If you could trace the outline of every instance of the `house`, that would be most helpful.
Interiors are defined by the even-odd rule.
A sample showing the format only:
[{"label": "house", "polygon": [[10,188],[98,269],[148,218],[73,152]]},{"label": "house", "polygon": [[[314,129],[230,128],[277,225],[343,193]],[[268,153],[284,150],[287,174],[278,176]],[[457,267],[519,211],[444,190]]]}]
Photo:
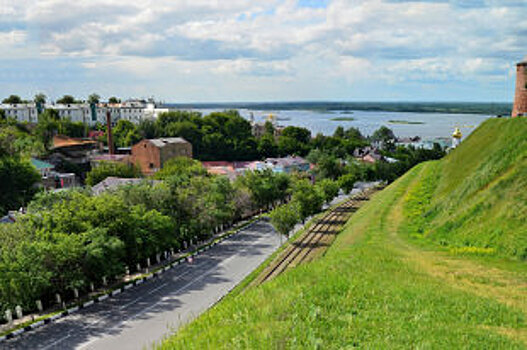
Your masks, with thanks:
[{"label": "house", "polygon": [[173,137],[171,138],[145,139],[132,146],[131,162],[139,166],[144,175],[150,175],[161,169],[168,160],[178,157],[185,157],[192,158],[192,144],[180,137]]},{"label": "house", "polygon": [[301,172],[305,172],[310,170],[310,163],[303,158],[295,156],[290,156],[282,158],[267,158],[264,163],[275,172],[281,172],[290,173],[296,171]]},{"label": "house", "polygon": [[366,147],[354,149],[353,156],[357,159],[363,162],[372,164],[377,162],[380,161],[385,161],[385,159],[383,155],[379,152],[378,148],[370,146],[366,146]]},{"label": "house", "polygon": [[39,172],[42,178],[47,177],[51,174],[52,171],[54,171],[55,167],[53,164],[35,158],[31,158],[31,163]]}]

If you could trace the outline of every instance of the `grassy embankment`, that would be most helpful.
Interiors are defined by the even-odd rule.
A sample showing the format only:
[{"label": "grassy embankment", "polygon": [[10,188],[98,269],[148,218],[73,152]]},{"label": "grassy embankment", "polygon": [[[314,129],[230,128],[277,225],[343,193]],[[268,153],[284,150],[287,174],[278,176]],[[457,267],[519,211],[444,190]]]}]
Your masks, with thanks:
[{"label": "grassy embankment", "polygon": [[376,196],[355,214],[323,258],[291,270],[266,284],[248,290],[234,298],[228,298],[187,326],[162,345],[163,349],[244,348],[478,348],[527,349],[527,271],[526,256],[527,225],[523,219],[527,216],[527,119],[506,120],[494,119],[484,123],[457,149],[441,161],[424,163],[416,167]]}]

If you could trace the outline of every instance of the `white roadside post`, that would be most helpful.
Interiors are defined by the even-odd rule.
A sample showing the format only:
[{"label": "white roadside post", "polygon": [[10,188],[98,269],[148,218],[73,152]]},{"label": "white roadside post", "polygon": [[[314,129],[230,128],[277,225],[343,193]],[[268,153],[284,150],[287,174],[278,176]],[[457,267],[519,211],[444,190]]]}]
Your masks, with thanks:
[{"label": "white roadside post", "polygon": [[61,305],[62,301],[61,297],[59,293],[56,293],[56,300],[57,304]]},{"label": "white roadside post", "polygon": [[141,267],[140,263],[137,263],[136,266],[137,272],[140,272],[141,271]]},{"label": "white roadside post", "polygon": [[91,292],[94,292],[95,291],[95,287],[93,283],[94,282],[90,282],[90,288]]},{"label": "white roadside post", "polygon": [[74,298],[77,299],[79,298],[79,292],[77,288],[74,288],[73,290],[74,294]]},{"label": "white roadside post", "polygon": [[103,285],[106,286],[107,286],[107,280],[106,276],[103,276],[102,279]]},{"label": "white roadside post", "polygon": [[12,313],[10,309],[7,309],[5,312],[5,317],[9,325],[10,324],[11,324],[13,320]]},{"label": "white roadside post", "polygon": [[41,300],[36,300],[36,305],[39,312],[40,313],[44,312],[43,311],[43,306]]},{"label": "white roadside post", "polygon": [[17,319],[21,319],[23,316],[22,307],[19,305],[18,304],[15,308],[16,316],[17,314]]},{"label": "white roadside post", "polygon": [[147,267],[150,267],[151,265],[151,263],[150,258],[147,258],[146,263],[147,263]]},{"label": "white roadside post", "polygon": [[130,275],[130,270],[128,266],[126,266],[125,269],[125,274],[126,276]]},{"label": "white roadside post", "polygon": [[160,263],[161,259],[160,260],[160,255],[158,252],[156,255],[156,260],[158,264]]}]

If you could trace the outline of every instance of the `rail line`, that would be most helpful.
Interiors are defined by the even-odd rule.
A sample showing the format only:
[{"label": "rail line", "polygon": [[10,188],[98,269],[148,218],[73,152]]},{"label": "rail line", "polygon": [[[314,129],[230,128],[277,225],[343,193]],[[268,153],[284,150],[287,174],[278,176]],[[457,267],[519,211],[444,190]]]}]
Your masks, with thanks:
[{"label": "rail line", "polygon": [[288,268],[293,267],[310,260],[314,257],[314,252],[322,249],[330,244],[332,240],[340,230],[343,224],[347,221],[351,214],[361,206],[363,201],[367,201],[372,194],[378,190],[378,188],[373,188],[364,191],[350,198],[340,205],[334,208],[328,212],[311,227],[299,238],[283,251],[281,255],[265,269],[255,281],[254,284],[261,284],[277,276]]}]

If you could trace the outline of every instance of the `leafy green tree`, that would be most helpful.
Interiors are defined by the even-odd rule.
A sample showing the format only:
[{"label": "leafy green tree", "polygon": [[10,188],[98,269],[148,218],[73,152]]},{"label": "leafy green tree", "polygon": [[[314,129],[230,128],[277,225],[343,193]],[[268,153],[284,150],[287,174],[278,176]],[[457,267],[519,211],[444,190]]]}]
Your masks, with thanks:
[{"label": "leafy green tree", "polygon": [[282,235],[288,236],[295,226],[301,219],[299,213],[299,205],[295,202],[282,205],[275,208],[270,214],[271,223],[278,232]]},{"label": "leafy green tree", "polygon": [[10,96],[2,100],[2,103],[9,104],[20,104],[25,102],[19,97],[21,96],[15,95],[10,95]]},{"label": "leafy green tree", "polygon": [[339,178],[338,182],[345,194],[349,194],[353,189],[354,188],[354,184],[358,181],[358,177],[356,173],[351,173],[351,172],[343,175]]},{"label": "leafy green tree", "polygon": [[43,112],[39,116],[38,122],[34,131],[35,136],[42,142],[46,149],[48,149],[51,143],[53,136],[58,132],[60,124],[60,118],[57,111],[53,109],[47,109]]},{"label": "leafy green tree", "polygon": [[100,95],[96,94],[97,93],[93,93],[89,95],[87,101],[90,104],[98,104],[100,101]]},{"label": "leafy green tree", "polygon": [[64,95],[64,96],[57,100],[56,103],[61,104],[73,104],[78,103],[72,95]]},{"label": "leafy green tree", "polygon": [[164,180],[174,176],[181,178],[190,179],[191,177],[202,176],[207,176],[207,170],[203,167],[199,161],[186,157],[177,157],[166,162],[163,167],[154,175],[155,179]]},{"label": "leafy green tree", "polygon": [[142,176],[140,170],[135,166],[121,163],[107,162],[102,162],[87,173],[86,181],[87,186],[93,186],[102,181],[108,177],[134,178],[138,178]]},{"label": "leafy green tree", "polygon": [[382,148],[388,150],[392,150],[396,147],[394,146],[396,139],[396,137],[392,130],[385,126],[381,126],[380,128],[375,131],[374,132],[371,137],[371,141],[380,143]]},{"label": "leafy green tree", "polygon": [[273,136],[269,134],[264,134],[263,136],[258,139],[258,152],[260,156],[268,158],[269,157],[276,157],[278,153],[278,147],[275,140],[274,136]]},{"label": "leafy green tree", "polygon": [[140,141],[141,137],[139,133],[135,124],[128,120],[120,119],[117,123],[113,129],[114,141],[115,146],[120,147],[128,147]]},{"label": "leafy green tree", "polygon": [[47,98],[45,94],[41,93],[37,93],[34,97],[33,101],[38,104],[44,105],[46,102]]},{"label": "leafy green tree", "polygon": [[154,120],[150,119],[145,119],[140,121],[138,125],[138,131],[141,138],[150,139],[156,138],[157,134],[156,127],[156,123]]},{"label": "leafy green tree", "polygon": [[10,210],[17,209],[23,205],[27,204],[37,190],[35,186],[40,180],[40,175],[34,167],[27,161],[15,156],[0,156],[0,213],[3,214]]},{"label": "leafy green tree", "polygon": [[305,128],[289,126],[282,130],[282,132],[278,139],[278,146],[280,155],[284,156],[296,154],[302,156],[306,155],[309,151],[309,145],[311,138],[311,134],[309,130]]},{"label": "leafy green tree", "polygon": [[338,194],[340,187],[338,182],[330,179],[323,179],[317,183],[317,188],[320,190],[325,202],[330,203]]},{"label": "leafy green tree", "polygon": [[324,199],[321,193],[305,179],[301,179],[296,181],[293,186],[293,190],[292,197],[291,201],[298,204],[300,216],[302,220],[320,211],[323,205]]},{"label": "leafy green tree", "polygon": [[118,98],[114,96],[113,96],[108,99],[108,103],[112,104],[116,104],[121,102],[122,101]]}]

